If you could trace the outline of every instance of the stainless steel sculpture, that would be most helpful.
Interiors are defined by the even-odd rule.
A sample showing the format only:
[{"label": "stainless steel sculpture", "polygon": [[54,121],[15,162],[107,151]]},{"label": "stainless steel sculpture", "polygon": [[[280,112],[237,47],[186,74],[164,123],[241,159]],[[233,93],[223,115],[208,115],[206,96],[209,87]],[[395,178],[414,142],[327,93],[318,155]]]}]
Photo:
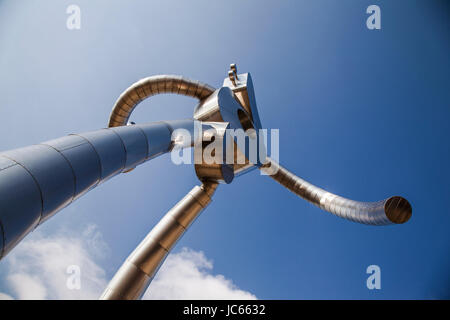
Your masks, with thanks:
[{"label": "stainless steel sculpture", "polygon": [[209,203],[217,187],[217,183],[213,182],[206,182],[199,186],[195,187],[178,203],[167,213],[125,261],[108,286],[102,295],[100,299],[135,299],[140,298],[149,284],[163,261],[171,249],[201,212]]},{"label": "stainless steel sculpture", "polygon": [[[379,202],[359,202],[340,197],[317,187],[296,176],[265,155],[265,146],[258,144],[259,151],[257,161],[251,160],[248,150],[227,135],[227,129],[241,129],[246,131],[248,139],[260,139],[251,132],[262,128],[257,109],[253,86],[250,74],[237,74],[236,66],[232,64],[221,88],[216,90],[208,85],[178,76],[154,76],[140,80],[127,89],[117,100],[109,119],[109,128],[81,134],[74,134],[36,145],[0,153],[0,259],[7,255],[28,233],[66,206],[90,190],[119,173],[131,171],[137,166],[157,156],[177,148],[194,147],[194,152],[200,155],[200,162],[195,164],[195,171],[202,184],[193,188],[180,202],[173,207],[129,256],[111,281],[100,299],[136,299],[141,297],[169,252],[199,214],[209,203],[219,183],[231,183],[234,177],[258,168],[291,191],[322,209],[345,219],[371,225],[383,225],[404,223],[412,216],[412,208],[408,201],[398,195]],[[131,113],[140,102],[154,94],[175,93],[197,98],[199,102],[194,111],[194,119],[140,124],[128,123]],[[203,159],[203,152],[214,139],[224,145],[219,157],[225,157],[228,152],[224,143],[232,142],[232,162],[212,163]],[[244,162],[237,161],[239,156],[244,157]]]}]

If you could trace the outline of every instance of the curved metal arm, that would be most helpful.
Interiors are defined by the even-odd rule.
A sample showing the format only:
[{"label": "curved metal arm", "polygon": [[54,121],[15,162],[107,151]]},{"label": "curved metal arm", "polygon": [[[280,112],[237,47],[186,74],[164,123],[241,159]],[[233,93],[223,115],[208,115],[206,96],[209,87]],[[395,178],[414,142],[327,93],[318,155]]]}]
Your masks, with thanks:
[{"label": "curved metal arm", "polygon": [[168,75],[158,75],[156,76],[151,76],[138,81],[126,89],[118,98],[112,110],[109,120],[109,127],[121,126],[127,124],[129,117],[136,106],[145,99],[153,95],[165,93],[172,93],[194,97],[195,97],[201,100],[207,97],[213,93],[215,89],[207,84],[197,81],[184,78],[182,76]]},{"label": "curved metal arm", "polygon": [[344,198],[326,191],[307,182],[289,171],[267,157],[268,162],[260,168],[279,183],[297,195],[322,209],[342,218],[363,224],[378,225],[400,224],[408,221],[412,214],[412,208],[409,202],[405,198],[398,196],[394,196],[378,202],[360,202]]},{"label": "curved metal arm", "polygon": [[110,282],[100,298],[103,300],[126,300],[139,299],[143,294],[149,285],[164,260],[177,241],[178,241],[204,208],[209,204],[214,193],[217,187],[217,183],[213,182],[204,182],[200,187],[196,186],[162,218],[146,237],[130,255],[123,264]]}]

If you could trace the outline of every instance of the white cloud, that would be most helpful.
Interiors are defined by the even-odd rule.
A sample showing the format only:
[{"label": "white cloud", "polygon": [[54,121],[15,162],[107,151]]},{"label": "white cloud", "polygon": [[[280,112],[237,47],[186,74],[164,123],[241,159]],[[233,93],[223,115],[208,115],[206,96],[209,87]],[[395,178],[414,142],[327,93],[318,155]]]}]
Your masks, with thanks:
[{"label": "white cloud", "polygon": [[[18,299],[97,299],[107,283],[104,270],[95,262],[95,254],[102,241],[105,246],[100,234],[93,225],[89,225],[82,237],[56,235],[46,237],[38,233],[27,239],[20,244],[2,261],[7,267],[5,282],[10,290],[10,295]],[[81,286],[79,290],[75,289],[69,289],[66,283],[71,276],[66,269],[72,265],[79,266]]]},{"label": "white cloud", "polygon": [[153,281],[144,295],[143,299],[223,299],[236,300],[240,299],[245,300],[252,299],[256,299],[256,296],[249,292],[239,289],[231,280],[227,279],[222,275],[215,275],[211,274],[213,267],[212,261],[207,259],[203,252],[198,252],[184,247],[181,252],[169,255]]},{"label": "white cloud", "polygon": [[99,232],[97,226],[93,224],[89,224],[86,228],[82,233],[82,236],[92,254],[97,257],[102,258],[108,257],[110,253],[110,249],[106,242],[103,239],[101,232]]},{"label": "white cloud", "polygon": [[42,282],[39,278],[25,273],[13,273],[7,277],[8,282],[20,299],[45,299],[47,294],[47,290]]},{"label": "white cloud", "polygon": [[[6,284],[7,288],[0,288],[0,300],[15,298],[20,299],[98,299],[108,282],[104,270],[97,260],[109,261],[105,257],[110,251],[101,234],[94,225],[90,225],[77,236],[68,236],[68,231],[63,235],[45,236],[36,232],[16,247],[2,262],[2,282]],[[156,277],[145,294],[143,299],[256,299],[255,295],[240,289],[230,280],[221,275],[213,275],[213,262],[207,259],[204,254],[184,247],[180,252],[169,255]],[[79,266],[81,290],[71,289],[66,285],[73,274],[67,273],[68,266]]]},{"label": "white cloud", "polygon": [[10,296],[6,294],[2,293],[0,293],[0,300],[11,300],[14,299]]}]

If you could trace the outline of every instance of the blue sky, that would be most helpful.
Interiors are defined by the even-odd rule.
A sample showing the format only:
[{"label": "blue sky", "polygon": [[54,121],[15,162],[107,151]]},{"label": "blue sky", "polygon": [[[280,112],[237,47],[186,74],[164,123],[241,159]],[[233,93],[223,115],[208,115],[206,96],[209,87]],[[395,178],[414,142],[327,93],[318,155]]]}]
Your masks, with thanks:
[{"label": "blue sky", "polygon": [[[305,202],[270,179],[254,171],[220,187],[211,204],[173,250],[183,255],[182,249],[202,252],[213,265],[212,273],[223,275],[241,289],[263,299],[419,299],[450,298],[450,213],[448,207],[450,150],[448,145],[450,106],[450,5],[444,1],[196,1],[23,1],[0,1],[0,151],[41,142],[67,134],[105,128],[113,104],[123,90],[138,79],[155,74],[179,74],[220,87],[230,63],[237,63],[239,72],[252,72],[262,127],[280,129],[280,160],[283,165],[305,179],[332,192],[357,200],[376,201],[395,195],[405,196],[413,205],[413,216],[407,224],[387,227],[365,226],[339,219]],[[97,262],[109,280],[127,256],[165,212],[198,182],[193,167],[172,165],[168,154],[141,166],[131,173],[118,176],[88,194],[47,222],[39,230],[41,238],[68,232],[82,237],[85,229],[94,225],[109,249],[107,256]],[[166,95],[152,98],[138,106],[131,120],[138,122],[190,118],[196,102],[191,98]],[[381,266],[382,290],[368,290],[366,286],[366,267],[373,264]],[[66,29],[66,7],[75,3],[81,7],[81,30]],[[368,30],[366,8],[373,3],[381,7],[381,30]],[[5,259],[0,264],[0,291],[15,296],[7,277],[12,264]]]}]

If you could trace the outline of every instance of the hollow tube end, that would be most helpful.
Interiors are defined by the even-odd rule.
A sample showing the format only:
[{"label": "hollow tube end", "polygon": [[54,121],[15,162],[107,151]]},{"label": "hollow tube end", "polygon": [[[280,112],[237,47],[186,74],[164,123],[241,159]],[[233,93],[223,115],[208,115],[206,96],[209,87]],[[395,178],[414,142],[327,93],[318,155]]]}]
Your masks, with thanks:
[{"label": "hollow tube end", "polygon": [[393,196],[386,200],[384,206],[384,210],[387,217],[390,221],[396,224],[402,224],[406,222],[411,218],[412,214],[412,207],[410,203],[405,198],[398,196]]}]

